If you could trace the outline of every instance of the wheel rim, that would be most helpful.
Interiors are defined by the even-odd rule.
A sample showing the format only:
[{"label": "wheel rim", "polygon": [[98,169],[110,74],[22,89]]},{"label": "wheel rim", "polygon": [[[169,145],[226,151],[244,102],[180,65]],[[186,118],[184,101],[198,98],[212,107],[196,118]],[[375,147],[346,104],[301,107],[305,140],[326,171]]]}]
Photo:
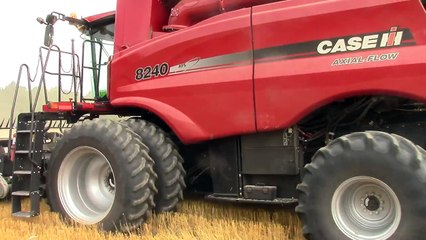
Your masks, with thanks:
[{"label": "wheel rim", "polygon": [[333,219],[340,230],[348,237],[355,240],[368,239],[380,240],[388,238],[394,234],[399,225],[401,218],[401,207],[398,198],[392,189],[385,183],[376,178],[364,176],[357,176],[344,181],[336,190],[333,196],[331,207]]},{"label": "wheel rim", "polygon": [[115,180],[113,171],[107,159],[101,152],[94,148],[86,146],[82,146],[74,149],[66,155],[59,170],[57,184],[60,201],[67,214],[74,220],[80,223],[87,224],[94,224],[100,222],[110,211],[114,201],[115,195]]}]

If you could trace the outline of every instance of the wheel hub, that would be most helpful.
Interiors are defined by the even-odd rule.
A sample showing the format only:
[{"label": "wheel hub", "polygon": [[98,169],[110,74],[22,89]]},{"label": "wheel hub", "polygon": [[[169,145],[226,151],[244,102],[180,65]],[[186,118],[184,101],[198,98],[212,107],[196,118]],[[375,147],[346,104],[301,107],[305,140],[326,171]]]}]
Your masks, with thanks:
[{"label": "wheel hub", "polygon": [[115,181],[114,174],[107,158],[98,150],[92,147],[86,146],[82,146],[74,149],[65,156],[58,173],[57,188],[61,204],[67,214],[74,220],[80,223],[87,224],[94,224],[98,223],[104,219],[110,211],[115,198]]},{"label": "wheel hub", "polygon": [[104,182],[105,186],[111,193],[115,191],[115,181],[114,176],[111,170],[108,170],[108,171],[105,176],[104,178]]},{"label": "wheel hub", "polygon": [[358,240],[365,239],[370,239],[379,240],[386,239],[393,235],[399,225],[401,218],[401,207],[398,199],[396,195],[388,185],[376,178],[364,176],[357,176],[349,179],[343,182],[336,190],[333,196],[331,207],[333,218],[339,229],[349,238]]},{"label": "wheel hub", "polygon": [[380,208],[380,200],[374,195],[369,195],[364,199],[364,203],[363,203],[367,210],[374,212],[378,211]]}]

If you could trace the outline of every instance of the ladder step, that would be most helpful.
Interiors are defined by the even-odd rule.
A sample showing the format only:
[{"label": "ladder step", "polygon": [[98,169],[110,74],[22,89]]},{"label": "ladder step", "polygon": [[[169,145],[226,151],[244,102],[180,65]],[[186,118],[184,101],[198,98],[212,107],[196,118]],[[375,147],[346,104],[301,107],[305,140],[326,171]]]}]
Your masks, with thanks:
[{"label": "ladder step", "polygon": [[17,170],[19,171],[14,171],[13,174],[18,175],[31,175],[31,171],[29,169],[28,171],[24,170]]},{"label": "ladder step", "polygon": [[30,153],[30,150],[17,150],[16,149],[15,154],[26,154]]},{"label": "ladder step", "polygon": [[16,217],[25,218],[30,218],[38,215],[33,212],[23,212],[21,211],[19,212],[12,213],[12,216]]},{"label": "ladder step", "polygon": [[[41,177],[40,170],[43,163],[43,138],[44,134],[43,130],[46,122],[43,118],[43,114],[33,113],[34,115],[29,114],[25,115],[21,114],[18,119],[18,123],[16,133],[16,147],[15,151],[16,157],[13,166],[12,189],[11,193],[12,207],[12,215],[16,217],[25,218],[35,217],[40,213],[40,201],[41,195],[40,191]],[[26,209],[27,205],[27,199],[29,197],[30,209]],[[33,117],[34,121],[30,122]]]},{"label": "ladder step", "polygon": [[29,130],[17,130],[16,132],[17,134],[22,133],[27,133],[36,132],[35,128],[33,131]]},{"label": "ladder step", "polygon": [[28,191],[14,191],[16,192],[12,192],[12,196],[30,196],[30,192]]}]

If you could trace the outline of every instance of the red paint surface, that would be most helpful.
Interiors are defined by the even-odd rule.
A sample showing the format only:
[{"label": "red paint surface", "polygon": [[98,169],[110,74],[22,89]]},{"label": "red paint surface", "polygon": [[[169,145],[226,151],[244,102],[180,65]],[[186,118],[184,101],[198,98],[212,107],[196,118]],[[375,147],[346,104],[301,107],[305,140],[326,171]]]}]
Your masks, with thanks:
[{"label": "red paint surface", "polygon": [[114,107],[134,106],[152,111],[163,119],[176,133],[186,143],[221,137],[233,134],[247,133],[255,131],[255,120],[253,96],[252,64],[222,69],[210,70],[173,76],[161,77],[138,82],[135,81],[135,70],[140,67],[152,66],[166,62],[171,66],[189,61],[195,58],[206,58],[226,54],[251,50],[250,9],[243,9],[215,17],[193,27],[164,35],[153,39],[116,54],[111,65],[111,78],[109,96]]},{"label": "red paint surface", "polygon": [[[426,101],[426,49],[425,12],[419,0],[365,0],[361,1],[341,0],[304,0],[284,1],[243,9],[221,14],[179,31],[165,34],[157,34],[166,23],[168,12],[157,5],[159,1],[119,0],[116,17],[115,52],[112,63],[108,96],[114,108],[135,107],[153,112],[166,122],[184,143],[191,143],[228,136],[272,130],[289,127],[314,110],[337,99],[364,94],[385,94],[409,97],[422,101]],[[171,67],[195,59],[200,59],[279,46],[387,31],[396,25],[398,29],[409,28],[417,45],[289,59],[275,58],[275,61],[255,61],[249,59],[241,64],[176,75],[171,75],[140,81],[135,80],[135,69],[167,62]],[[334,60],[340,58],[365,56],[399,52],[397,60],[338,66],[331,66]]]},{"label": "red paint surface", "polygon": [[[351,1],[327,1],[306,0],[282,2],[253,8],[253,20],[254,48],[258,49],[283,44],[287,44],[345,36],[385,31],[396,25],[402,28],[410,28],[417,45],[407,47],[391,48],[326,55],[318,57],[255,64],[255,83],[256,115],[258,131],[272,130],[290,126],[312,111],[329,102],[345,97],[363,94],[386,94],[411,97],[424,101],[426,97],[426,60],[425,56],[426,48],[425,13],[419,1],[377,0]],[[337,58],[364,56],[391,52],[399,52],[398,60],[339,66],[331,66],[332,62]]]},{"label": "red paint surface", "polygon": [[111,12],[107,12],[99,14],[98,14],[91,16],[83,18],[86,21],[90,23],[91,22],[93,22],[99,20],[103,18],[109,17],[115,15],[115,11],[109,11]]},{"label": "red paint surface", "polygon": [[219,14],[240,9],[273,2],[280,1],[278,0],[181,0],[171,11],[170,17],[166,29],[180,29],[185,28],[206,19]]}]

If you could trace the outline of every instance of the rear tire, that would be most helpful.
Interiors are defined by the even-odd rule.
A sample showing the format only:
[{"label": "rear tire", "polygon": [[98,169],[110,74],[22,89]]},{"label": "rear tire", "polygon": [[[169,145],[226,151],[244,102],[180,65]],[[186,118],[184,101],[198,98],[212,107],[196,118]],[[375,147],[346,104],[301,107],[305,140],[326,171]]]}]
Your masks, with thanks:
[{"label": "rear tire", "polygon": [[128,120],[121,122],[131,128],[136,133],[141,136],[143,143],[149,147],[150,151],[150,155],[155,162],[154,169],[158,177],[156,184],[159,193],[155,196],[156,209],[155,207],[156,212],[175,211],[179,201],[183,200],[183,191],[186,186],[184,181],[185,171],[182,164],[183,163],[183,159],[178,152],[174,143],[168,138],[164,132],[153,124],[141,119],[128,119]]},{"label": "rear tire", "polygon": [[314,155],[311,163],[306,165],[302,183],[296,188],[300,191],[299,203],[296,209],[303,223],[303,234],[309,239],[369,239],[373,240],[386,239],[422,239],[426,234],[423,222],[426,215],[426,155],[425,151],[408,140],[399,136],[380,132],[353,133],[339,138],[320,150]]},{"label": "rear tire", "polygon": [[95,224],[108,231],[113,230],[127,231],[135,229],[149,217],[155,205],[153,198],[156,191],[155,185],[156,175],[153,170],[153,161],[148,154],[148,148],[141,141],[139,137],[126,127],[105,119],[97,119],[90,121],[86,121],[75,124],[71,130],[60,140],[52,154],[47,173],[47,196],[52,210],[59,212],[64,219],[70,220],[83,224],[91,225]]}]

